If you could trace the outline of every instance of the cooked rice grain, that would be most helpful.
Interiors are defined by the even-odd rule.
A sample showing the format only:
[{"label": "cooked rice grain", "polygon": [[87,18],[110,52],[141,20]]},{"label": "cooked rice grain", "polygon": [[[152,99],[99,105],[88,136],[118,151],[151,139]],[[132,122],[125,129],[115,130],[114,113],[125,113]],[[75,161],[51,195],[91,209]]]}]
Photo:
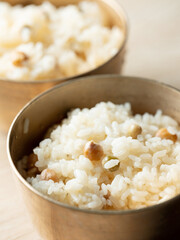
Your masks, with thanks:
[{"label": "cooked rice grain", "polygon": [[[155,115],[146,113],[143,115],[138,115],[133,116],[130,104],[116,105],[110,102],[106,103],[102,102],[90,109],[76,109],[68,113],[68,118],[64,119],[61,125],[57,126],[51,133],[49,138],[42,141],[33,151],[38,157],[36,164],[40,171],[47,168],[55,170],[60,182],[46,181],[42,181],[39,175],[27,179],[32,186],[39,191],[58,201],[82,208],[91,209],[135,209],[144,207],[159,203],[171,198],[180,193],[180,143],[178,139],[175,143],[168,139],[162,139],[155,136],[159,128],[171,128],[171,131],[179,136],[180,130],[178,123],[170,117],[162,114],[159,109]],[[105,157],[112,156],[120,161],[120,166],[116,171],[110,172],[103,168],[102,161],[92,161],[85,157],[83,151],[85,144],[92,139],[103,147]],[[143,130],[136,140],[128,136],[128,129],[133,124],[138,124]]]}]

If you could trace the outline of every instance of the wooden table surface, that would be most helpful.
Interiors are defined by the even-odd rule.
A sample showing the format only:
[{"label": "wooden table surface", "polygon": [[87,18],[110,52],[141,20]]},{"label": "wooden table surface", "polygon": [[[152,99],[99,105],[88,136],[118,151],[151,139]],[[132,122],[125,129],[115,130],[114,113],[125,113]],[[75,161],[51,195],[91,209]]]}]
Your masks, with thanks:
[{"label": "wooden table surface", "polygon": [[[124,68],[124,75],[130,75],[146,77],[170,84],[180,89],[180,13],[180,0],[151,0],[147,1],[141,0],[136,1],[132,0],[117,0],[124,6],[129,17],[129,31],[128,48]],[[28,217],[23,203],[16,188],[7,159],[6,152],[6,136],[4,133],[0,133],[0,240],[40,240],[40,238],[34,229]]]}]

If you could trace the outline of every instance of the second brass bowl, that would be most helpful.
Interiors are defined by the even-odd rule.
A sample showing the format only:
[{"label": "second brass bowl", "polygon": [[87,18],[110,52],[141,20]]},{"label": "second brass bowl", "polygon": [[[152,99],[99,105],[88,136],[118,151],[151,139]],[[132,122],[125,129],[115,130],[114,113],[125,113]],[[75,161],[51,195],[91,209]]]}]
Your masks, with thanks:
[{"label": "second brass bowl", "polygon": [[[115,25],[120,26],[124,33],[124,41],[120,47],[118,53],[113,57],[100,66],[94,69],[79,75],[72,76],[68,78],[55,79],[51,79],[42,81],[16,81],[4,79],[0,79],[0,131],[6,132],[9,127],[11,122],[19,110],[30,100],[38,94],[48,89],[57,84],[68,80],[74,78],[81,76],[98,74],[115,73],[120,73],[122,68],[125,51],[125,46],[127,38],[127,24],[126,15],[121,7],[113,0],[92,0],[98,3],[103,10],[104,14],[108,20],[111,26]],[[21,4],[40,4],[45,0],[9,0],[5,2],[11,3],[12,5]],[[75,4],[83,0],[48,0],[56,6],[63,6],[69,4]]]},{"label": "second brass bowl", "polygon": [[37,145],[48,128],[62,119],[71,108],[89,108],[102,101],[111,101],[117,104],[130,102],[134,113],[145,113],[143,112],[155,113],[157,109],[162,109],[164,113],[180,121],[180,92],[168,86],[150,80],[132,77],[124,77],[109,75],[104,76],[92,76],[71,81],[58,85],[37,97],[32,101],[18,114],[10,128],[8,138],[8,145],[7,145],[10,164],[18,181],[20,189],[34,224],[44,239],[51,240],[133,240],[180,239],[179,225],[180,219],[180,195],[177,196],[163,203],[137,210],[111,211],[104,210],[98,211],[84,210],[55,201],[37,191],[30,185],[26,181],[20,174],[16,168],[17,161],[25,155],[29,154],[32,150]]}]

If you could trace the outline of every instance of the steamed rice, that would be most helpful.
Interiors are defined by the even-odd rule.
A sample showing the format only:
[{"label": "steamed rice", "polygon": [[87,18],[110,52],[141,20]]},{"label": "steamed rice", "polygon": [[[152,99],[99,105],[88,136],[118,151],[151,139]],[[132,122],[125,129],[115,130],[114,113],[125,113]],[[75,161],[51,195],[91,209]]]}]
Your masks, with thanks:
[{"label": "steamed rice", "polygon": [[[110,102],[106,103],[102,102],[90,109],[75,109],[68,113],[68,117],[52,130],[49,137],[40,142],[39,146],[33,150],[38,158],[36,165],[41,173],[44,168],[53,169],[59,179],[58,182],[42,180],[39,173],[34,177],[28,177],[27,180],[33,187],[42,193],[58,201],[81,208],[92,209],[136,209],[160,203],[173,197],[180,193],[180,144],[179,140],[180,132],[180,128],[177,122],[169,116],[163,115],[160,109],[153,115],[146,113],[143,115],[137,114],[133,116],[130,104],[116,105]],[[119,168],[113,172],[109,171],[103,167],[102,161],[92,161],[85,156],[83,150],[87,142],[92,140],[99,144],[103,149],[105,156],[112,156],[120,162]],[[167,128],[170,134],[177,134],[177,141],[173,142],[172,140],[159,138],[155,136],[157,132],[160,128]],[[142,132],[134,139],[128,135],[128,130],[132,124],[137,124],[142,127]],[[22,166],[28,161],[26,156],[19,163],[19,168],[23,171]]]},{"label": "steamed rice", "polygon": [[117,53],[124,39],[124,35],[123,30],[116,26],[110,27],[97,3],[89,1],[83,1],[76,5],[69,5],[64,7],[56,8],[50,2],[45,2],[38,6],[34,5],[29,5],[24,7],[19,5],[13,7],[7,3],[0,2],[0,77],[5,79],[20,80],[40,80],[67,77],[83,73],[93,69],[105,62]]}]

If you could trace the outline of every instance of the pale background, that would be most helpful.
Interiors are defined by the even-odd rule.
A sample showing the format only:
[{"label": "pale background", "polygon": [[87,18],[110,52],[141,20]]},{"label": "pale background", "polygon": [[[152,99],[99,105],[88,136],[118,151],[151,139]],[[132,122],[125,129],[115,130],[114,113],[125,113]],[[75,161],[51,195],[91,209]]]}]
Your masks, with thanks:
[{"label": "pale background", "polygon": [[[127,75],[140,76],[150,78],[173,85],[174,86],[180,88],[180,82],[179,78],[180,74],[180,0],[117,0],[122,4],[129,16],[129,33],[128,46],[124,69],[124,74]],[[28,218],[23,203],[16,190],[5,152],[5,137],[0,132],[0,240],[40,240]]]},{"label": "pale background", "polygon": [[132,75],[141,76],[158,80],[175,86],[180,88],[180,14],[180,0],[118,0],[124,7],[129,17],[129,32],[128,49],[124,71],[124,75]]}]

